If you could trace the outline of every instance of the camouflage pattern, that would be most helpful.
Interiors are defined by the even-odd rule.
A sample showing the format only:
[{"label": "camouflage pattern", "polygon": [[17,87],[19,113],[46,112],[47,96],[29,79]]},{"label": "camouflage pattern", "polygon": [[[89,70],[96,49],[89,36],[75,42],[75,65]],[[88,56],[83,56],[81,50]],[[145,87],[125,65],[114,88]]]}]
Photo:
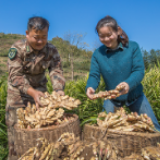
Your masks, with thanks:
[{"label": "camouflage pattern", "polygon": [[27,95],[27,91],[29,87],[33,87],[35,89],[43,92],[47,91],[46,85],[47,81],[45,74],[46,70],[48,69],[52,84],[54,90],[64,90],[65,80],[62,74],[62,68],[61,63],[60,56],[57,51],[57,50],[52,44],[48,43],[46,45],[42,50],[38,51],[33,50],[29,45],[26,40],[20,40],[11,46],[11,48],[15,48],[16,50],[16,54],[14,58],[8,58],[8,64],[7,62],[9,75],[8,78],[8,89],[6,111],[6,123],[8,127],[8,135],[9,153],[8,160],[13,158],[16,154],[16,152],[14,149],[14,125],[17,121],[16,116],[16,109],[20,107],[26,107],[29,100],[32,103],[34,103],[34,99],[31,96]]},{"label": "camouflage pattern", "polygon": [[32,87],[37,90],[44,92],[47,90],[46,86],[47,80],[45,74],[46,69],[48,69],[51,80],[53,87],[54,90],[64,90],[65,80],[62,74],[61,60],[56,48],[51,44],[47,43],[45,47],[37,53],[37,51],[34,51],[28,44],[26,40],[20,40],[10,47],[14,48],[18,51],[17,52],[16,56],[12,59],[8,59],[8,70],[9,74],[8,81],[8,89],[7,106],[16,107],[25,107],[28,100],[32,103],[35,103],[34,102],[33,98],[26,94],[29,87]]}]

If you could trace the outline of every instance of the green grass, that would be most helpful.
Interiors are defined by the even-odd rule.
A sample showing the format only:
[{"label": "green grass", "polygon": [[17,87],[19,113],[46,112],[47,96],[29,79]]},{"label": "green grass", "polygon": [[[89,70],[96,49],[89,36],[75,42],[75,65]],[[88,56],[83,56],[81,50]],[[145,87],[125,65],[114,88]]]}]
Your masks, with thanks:
[{"label": "green grass", "polygon": [[[65,88],[65,94],[80,100],[82,103],[80,106],[72,111],[66,111],[70,113],[75,113],[79,116],[81,123],[82,126],[86,123],[96,123],[96,118],[98,114],[98,113],[102,111],[103,100],[99,99],[93,101],[87,98],[85,91],[85,87],[87,82],[88,75],[87,77],[76,75],[75,77],[76,81],[67,81]],[[142,82],[142,83],[144,87],[144,92],[150,103],[152,107],[159,122],[160,122],[160,105],[159,107],[160,101],[160,66],[158,63],[158,66],[156,66],[151,69],[146,71],[145,76]],[[0,78],[0,160],[4,160],[8,153],[7,140],[7,134],[5,122],[5,110],[7,91],[7,75],[6,75]],[[103,80],[102,78],[99,86],[96,91],[97,92],[102,91],[105,89],[105,85]],[[53,91],[51,82],[49,76],[47,75],[48,80],[47,87],[49,94]]]},{"label": "green grass", "polygon": [[8,50],[4,50],[0,51],[0,57],[7,57],[8,55]]},{"label": "green grass", "polygon": [[5,160],[7,156],[8,152],[7,139],[7,128],[5,124],[5,107],[6,103],[7,89],[7,75],[3,76],[2,76],[0,80],[0,160]]},{"label": "green grass", "polygon": [[0,67],[6,67],[6,65],[4,64],[0,64]]},{"label": "green grass", "polygon": [[8,34],[0,33],[0,57],[7,57],[8,55],[9,48],[10,48],[12,44],[16,42],[18,40],[23,39],[26,37],[24,35],[14,34]]}]

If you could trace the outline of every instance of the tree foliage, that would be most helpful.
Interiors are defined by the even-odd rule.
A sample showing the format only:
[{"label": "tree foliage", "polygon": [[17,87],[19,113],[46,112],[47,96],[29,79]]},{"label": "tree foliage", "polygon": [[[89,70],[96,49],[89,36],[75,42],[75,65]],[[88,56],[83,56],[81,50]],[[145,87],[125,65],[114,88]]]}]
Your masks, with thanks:
[{"label": "tree foliage", "polygon": [[[87,48],[88,47],[87,43],[83,41],[85,35],[81,34],[72,33],[68,33],[64,35],[64,39],[57,37],[53,38],[50,42],[51,43],[54,45],[55,45],[59,52],[64,66],[62,67],[69,67],[69,69],[71,72],[71,79],[74,80],[74,73],[75,69],[76,69],[80,66],[85,66],[85,68],[81,67],[82,68],[85,70],[89,71],[89,66],[92,53],[92,51],[88,51]],[[86,64],[88,65],[84,65],[84,63]]]},{"label": "tree foliage", "polygon": [[145,68],[146,70],[150,68],[153,68],[155,65],[158,66],[158,64],[160,61],[160,50],[156,50],[152,49],[148,52],[147,51],[142,49],[143,61],[144,59]]}]

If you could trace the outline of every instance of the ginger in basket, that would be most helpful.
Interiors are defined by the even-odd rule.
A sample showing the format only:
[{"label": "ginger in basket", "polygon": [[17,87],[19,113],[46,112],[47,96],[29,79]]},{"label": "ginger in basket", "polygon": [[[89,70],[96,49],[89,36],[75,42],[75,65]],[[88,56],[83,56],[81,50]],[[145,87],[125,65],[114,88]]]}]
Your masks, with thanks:
[{"label": "ginger in basket", "polygon": [[160,159],[160,147],[158,143],[157,146],[158,147],[153,146],[149,146],[142,149],[142,156],[145,158],[143,159],[153,160],[151,159],[156,159],[156,160]]},{"label": "ginger in basket", "polygon": [[65,108],[66,109],[71,110],[78,107],[78,105],[82,104],[81,103],[80,100],[76,99],[73,98],[68,96],[69,95],[61,96],[54,91],[53,91],[51,95],[49,93],[45,92],[45,96],[46,96],[45,98],[43,97],[40,98],[40,101],[43,106],[43,107],[47,107],[47,105],[49,109],[61,108]]},{"label": "ginger in basket", "polygon": [[129,132],[133,131],[138,132],[148,132],[152,133],[156,131],[155,130],[152,120],[145,114],[141,114],[140,116],[135,112],[134,114],[133,112],[130,114],[126,114],[124,109],[122,107],[119,111],[118,109],[116,113],[111,113],[107,114],[104,112],[99,113],[97,120],[97,122],[98,126],[103,127],[107,129],[109,129],[114,132],[119,131]]},{"label": "ginger in basket", "polygon": [[47,98],[41,97],[40,100],[42,105],[43,103],[43,107],[41,107],[37,110],[36,106],[34,104],[32,105],[31,106],[30,101],[24,111],[22,108],[17,109],[17,114],[18,122],[17,120],[18,125],[21,129],[28,128],[28,129],[33,128],[40,128],[46,126],[48,126],[54,124],[59,124],[64,122],[68,122],[72,120],[73,119],[72,117],[68,118],[64,116],[64,110],[61,108],[65,108],[70,110],[75,108],[82,103],[77,99],[75,99],[67,95],[65,96],[61,96],[55,92],[52,92],[51,96],[49,93],[45,92],[45,97]]},{"label": "ginger in basket", "polygon": [[53,109],[48,109],[47,107],[41,108],[38,110],[34,107],[35,105],[30,106],[32,105],[29,102],[28,105],[24,111],[22,108],[17,109],[17,112],[16,110],[18,120],[17,121],[19,127],[23,129],[24,128],[40,128],[44,126],[47,126],[53,124],[58,121],[59,122],[62,117],[63,119],[64,114],[64,110],[61,108],[57,109],[59,110]]},{"label": "ginger in basket", "polygon": [[144,160],[144,158],[140,155],[133,153],[131,155],[126,157],[122,159],[119,160],[135,160],[133,159],[140,160]]},{"label": "ginger in basket", "polygon": [[78,138],[72,133],[66,132],[61,135],[57,141],[53,143],[49,143],[45,138],[39,138],[38,137],[37,142],[35,147],[29,149],[25,154],[21,156],[18,160],[26,160],[24,159],[31,160],[55,160],[59,159],[68,160],[87,160],[91,159],[100,160],[118,160],[118,152],[117,148],[113,146],[108,142],[98,141],[94,142],[90,142],[82,141]]}]

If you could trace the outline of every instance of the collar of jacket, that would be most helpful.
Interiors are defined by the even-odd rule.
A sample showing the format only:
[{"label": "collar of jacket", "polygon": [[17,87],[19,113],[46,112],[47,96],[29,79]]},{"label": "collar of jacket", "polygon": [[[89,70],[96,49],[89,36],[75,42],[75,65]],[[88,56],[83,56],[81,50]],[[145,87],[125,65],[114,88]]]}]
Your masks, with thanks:
[{"label": "collar of jacket", "polygon": [[[28,55],[34,52],[34,50],[28,43],[26,39],[25,47],[26,55]],[[41,52],[42,53],[46,53],[47,51],[48,41],[47,43],[44,47],[44,48],[38,51],[38,53]]]},{"label": "collar of jacket", "polygon": [[107,47],[106,48],[105,52],[106,50],[106,53],[111,51],[115,51],[120,49],[121,50],[125,49],[124,48],[121,42],[120,42],[117,48],[115,49],[111,49]]}]

